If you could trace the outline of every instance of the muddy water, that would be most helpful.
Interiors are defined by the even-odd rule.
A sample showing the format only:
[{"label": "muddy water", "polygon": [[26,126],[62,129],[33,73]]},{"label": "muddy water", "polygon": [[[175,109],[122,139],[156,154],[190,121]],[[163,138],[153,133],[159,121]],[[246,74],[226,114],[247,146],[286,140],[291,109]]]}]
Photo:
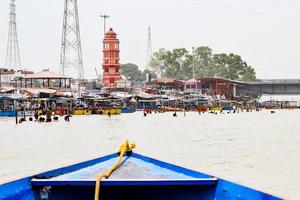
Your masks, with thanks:
[{"label": "muddy water", "polygon": [[291,199],[300,199],[300,111],[296,110],[291,111],[283,110],[271,115],[268,111],[259,112],[215,115],[209,114],[187,113],[185,117],[179,112],[177,118],[172,117],[172,113],[154,114],[143,117],[143,113],[126,114],[111,117],[103,116],[73,116],[70,123],[64,122],[62,117],[59,122],[47,123],[40,123],[30,122],[14,125],[14,118],[0,118],[0,182],[6,182],[14,179],[48,170],[108,154],[116,151],[120,143],[127,139],[137,144],[136,152],[162,160],[204,172]]}]

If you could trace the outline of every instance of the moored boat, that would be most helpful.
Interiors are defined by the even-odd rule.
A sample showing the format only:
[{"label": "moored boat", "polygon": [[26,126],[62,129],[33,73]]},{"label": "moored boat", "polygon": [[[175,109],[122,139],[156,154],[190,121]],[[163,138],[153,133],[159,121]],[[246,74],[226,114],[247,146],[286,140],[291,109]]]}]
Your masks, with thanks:
[{"label": "moored boat", "polygon": [[5,111],[0,111],[0,117],[12,117],[16,116],[16,111],[14,110],[3,110]]},{"label": "moored boat", "polygon": [[132,108],[122,108],[121,111],[121,113],[132,113],[136,112],[136,109]]},{"label": "moored boat", "polygon": [[234,200],[240,199],[247,200],[278,200],[283,199],[273,195],[258,191],[254,189],[230,182],[219,178],[164,162],[132,152],[132,146],[126,141],[121,147],[119,152],[107,156],[65,167],[57,169],[11,182],[0,185],[0,199],[50,199],[54,199],[58,200],[63,199],[90,199],[113,200],[119,199],[144,200],[156,199],[161,200],[170,199],[199,200],[197,199],[210,200],[223,200],[227,199]]},{"label": "moored boat", "polygon": [[77,109],[73,109],[72,112],[73,115],[91,115],[92,114],[92,110],[91,109],[79,108],[75,108]]},{"label": "moored boat", "polygon": [[101,114],[106,115],[120,115],[121,113],[121,109],[119,108],[105,108],[107,109],[103,109],[103,113]]}]

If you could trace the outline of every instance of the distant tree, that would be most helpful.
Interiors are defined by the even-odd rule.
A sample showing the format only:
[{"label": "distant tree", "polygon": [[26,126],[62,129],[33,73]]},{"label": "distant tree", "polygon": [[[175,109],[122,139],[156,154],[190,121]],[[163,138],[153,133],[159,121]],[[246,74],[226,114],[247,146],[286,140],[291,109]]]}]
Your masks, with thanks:
[{"label": "distant tree", "polygon": [[226,55],[228,54],[215,54],[213,58],[213,64],[215,69],[217,69],[217,76],[225,78],[235,80],[248,81],[255,80],[256,78],[255,70],[244,61],[242,59],[239,55],[237,55],[230,53],[232,54]]},{"label": "distant tree", "polygon": [[189,54],[189,52],[184,48],[177,48],[179,49],[174,49],[171,51],[167,51],[163,49],[161,49],[153,54],[150,64],[151,69],[158,75],[161,76],[170,77],[178,79],[185,79],[187,75],[186,73],[190,73],[190,69],[188,68],[192,67],[188,64]]},{"label": "distant tree", "polygon": [[121,65],[121,69],[122,75],[124,75],[128,80],[133,81],[143,81],[143,77],[142,73],[139,69],[137,65],[130,63],[126,63],[128,64],[123,64]]},{"label": "distant tree", "polygon": [[151,69],[158,75],[171,78],[180,79],[189,79],[193,77],[193,69],[194,67],[195,77],[218,77],[236,80],[248,81],[257,79],[256,78],[255,70],[244,61],[242,60],[241,56],[232,53],[228,54],[223,53],[219,54],[213,54],[211,49],[206,46],[202,46],[197,48],[191,53],[183,48],[174,49],[170,51],[163,49],[161,49],[153,54],[150,64]]},{"label": "distant tree", "polygon": [[222,54],[215,54],[213,55],[211,63],[212,67],[213,68],[215,69],[215,73],[214,76],[218,77],[227,78],[228,70],[227,72],[228,64],[228,55],[224,53],[220,53]]},{"label": "distant tree", "polygon": [[165,76],[165,72],[167,63],[166,62],[167,58],[167,54],[168,52],[164,49],[159,49],[159,51],[153,53],[152,56],[151,60],[149,64],[149,65],[153,72],[154,71],[156,75],[161,76]]},{"label": "distant tree", "polygon": [[248,67],[244,68],[244,70],[240,78],[238,78],[242,81],[252,81],[256,80],[256,75],[255,70],[250,66],[246,66]]},{"label": "distant tree", "polygon": [[151,80],[157,79],[157,75],[155,74],[156,73],[148,69],[145,69],[142,74],[144,82],[146,80],[147,74],[149,74],[151,78]]},{"label": "distant tree", "polygon": [[212,51],[213,50],[206,46],[203,46],[196,48],[194,51],[193,57],[196,67],[195,71],[196,75],[196,77],[215,77],[217,72],[214,66],[213,64],[212,66],[212,58],[213,56]]}]

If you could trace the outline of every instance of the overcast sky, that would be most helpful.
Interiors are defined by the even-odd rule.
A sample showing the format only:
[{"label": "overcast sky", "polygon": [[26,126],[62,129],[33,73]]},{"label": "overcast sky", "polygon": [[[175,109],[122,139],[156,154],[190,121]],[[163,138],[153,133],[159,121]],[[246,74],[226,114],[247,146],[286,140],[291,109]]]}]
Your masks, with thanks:
[{"label": "overcast sky", "polygon": [[[212,48],[215,53],[235,53],[241,55],[244,60],[256,70],[258,78],[300,78],[300,0],[170,0],[109,0],[105,1],[99,0],[78,0],[82,42],[84,69],[86,78],[96,78],[95,67],[100,71],[102,60],[101,47],[101,41],[103,37],[103,23],[99,16],[104,13],[111,16],[108,22],[108,26],[113,28],[118,34],[121,44],[121,63],[131,62],[136,64],[143,70],[146,61],[147,45],[147,28],[149,24],[152,29],[152,41],[153,51],[163,48],[168,49],[183,47],[190,49],[194,46],[206,45]],[[37,71],[47,68],[58,72],[60,49],[64,0],[16,0],[17,12],[17,24],[22,66]],[[8,31],[9,0],[0,0],[0,66],[5,66],[5,55]]]}]

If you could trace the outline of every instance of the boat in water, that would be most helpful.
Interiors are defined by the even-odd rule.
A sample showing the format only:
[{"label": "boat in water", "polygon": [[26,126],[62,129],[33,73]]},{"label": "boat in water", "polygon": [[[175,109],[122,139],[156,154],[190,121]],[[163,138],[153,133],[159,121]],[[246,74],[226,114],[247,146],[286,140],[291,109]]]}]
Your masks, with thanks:
[{"label": "boat in water", "polygon": [[96,199],[107,200],[127,199],[134,200],[164,200],[168,199],[183,200],[276,200],[284,199],[279,197],[212,176],[151,158],[132,152],[132,146],[126,141],[121,147],[119,152],[99,158],[46,172],[11,182],[0,185],[0,199],[10,200],[14,199],[35,200],[40,200],[44,199],[55,200],[65,199],[82,200]]},{"label": "boat in water", "polygon": [[121,113],[132,113],[136,112],[136,109],[132,108],[128,108],[126,107],[121,109]]},{"label": "boat in water", "polygon": [[16,115],[16,111],[14,110],[1,110],[0,113],[0,117],[15,117]]}]

